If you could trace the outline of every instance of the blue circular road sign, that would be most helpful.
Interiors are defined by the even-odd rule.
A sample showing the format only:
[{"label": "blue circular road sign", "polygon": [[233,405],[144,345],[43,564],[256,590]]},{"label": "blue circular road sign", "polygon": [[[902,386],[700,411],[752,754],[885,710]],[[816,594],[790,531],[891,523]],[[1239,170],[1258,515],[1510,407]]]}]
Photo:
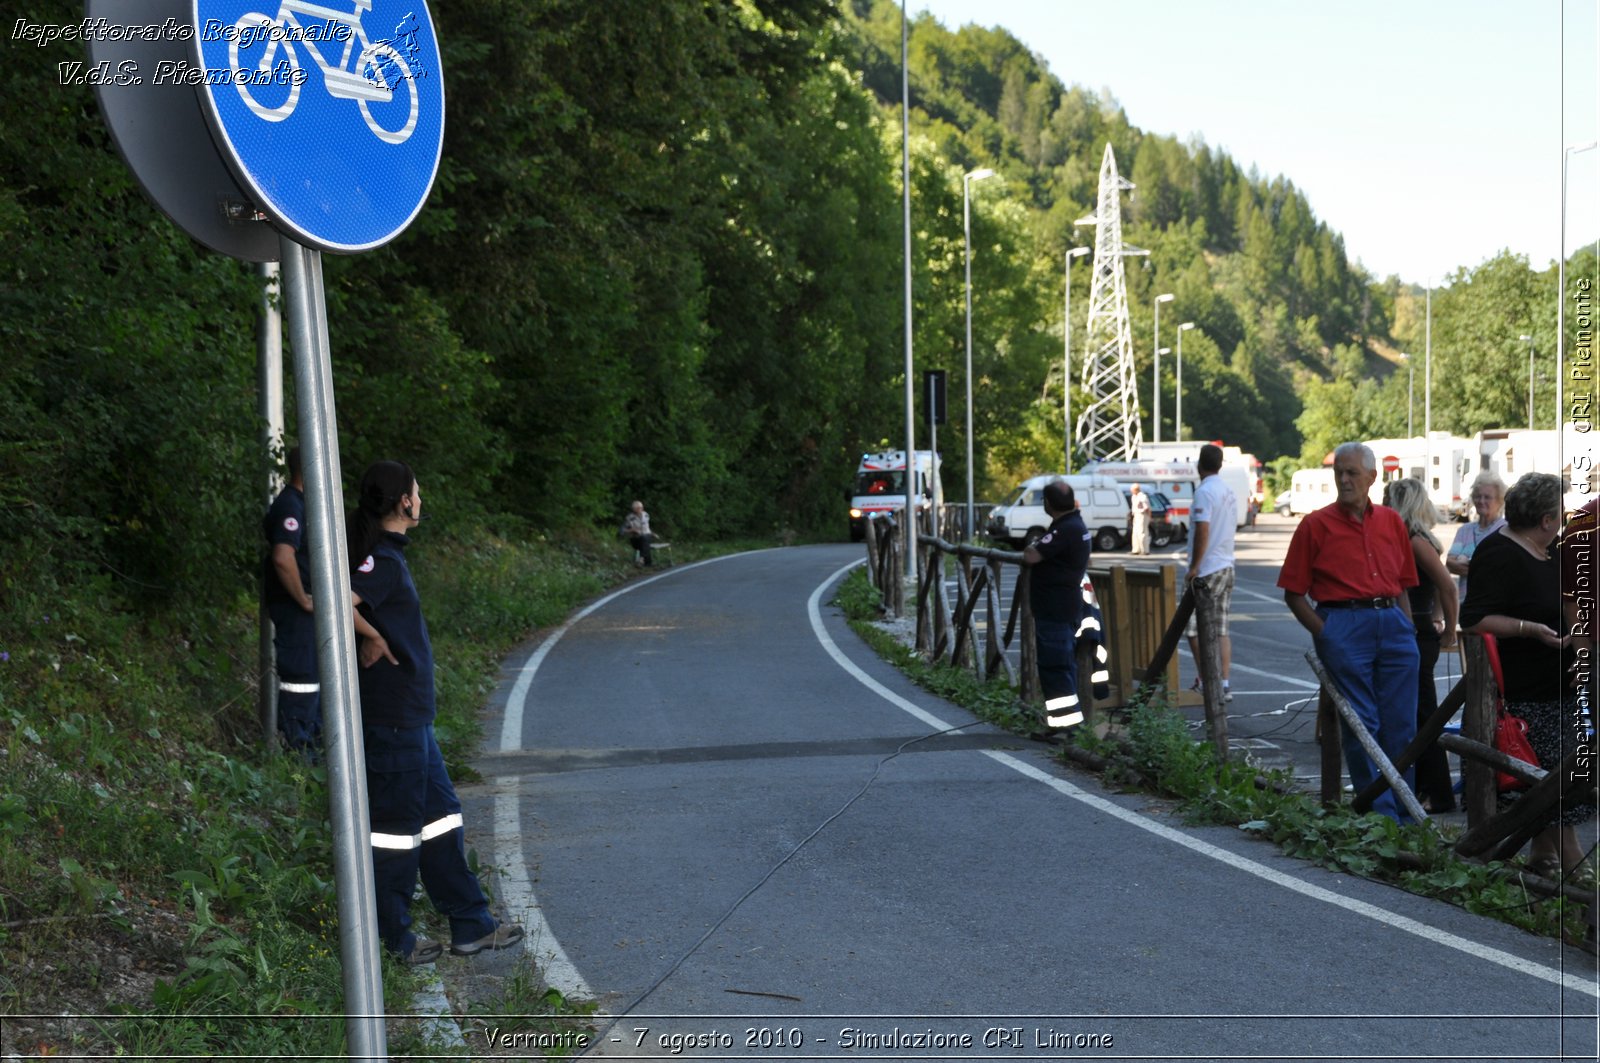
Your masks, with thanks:
[{"label": "blue circular road sign", "polygon": [[438,42],[425,0],[333,0],[328,4],[299,0],[194,0],[193,66],[166,74],[194,83],[220,152],[258,208],[282,231],[305,246],[332,252],[359,252],[383,245],[403,231],[424,205],[437,173],[444,131],[444,94]]}]

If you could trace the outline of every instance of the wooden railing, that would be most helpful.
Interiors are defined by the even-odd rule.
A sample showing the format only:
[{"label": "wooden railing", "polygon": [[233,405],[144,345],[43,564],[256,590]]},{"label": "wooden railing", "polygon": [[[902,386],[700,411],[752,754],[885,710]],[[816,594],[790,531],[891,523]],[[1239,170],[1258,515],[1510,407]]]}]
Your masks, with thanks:
[{"label": "wooden railing", "polygon": [[[1420,724],[1415,738],[1391,764],[1360,723],[1313,653],[1306,654],[1321,682],[1317,736],[1322,746],[1322,801],[1337,805],[1342,787],[1340,719],[1361,739],[1380,771],[1379,778],[1354,797],[1353,809],[1364,812],[1384,790],[1392,787],[1415,819],[1428,821],[1402,776],[1434,741],[1461,759],[1466,827],[1453,846],[1458,857],[1476,862],[1508,862],[1548,822],[1562,801],[1593,803],[1600,798],[1594,771],[1577,772],[1581,750],[1571,750],[1555,772],[1527,763],[1494,748],[1495,708],[1498,696],[1480,636],[1462,634],[1463,676],[1440,702],[1436,713]],[[1518,869],[1514,873],[1527,888],[1551,896],[1560,895],[1585,906],[1588,934],[1582,946],[1596,952],[1596,927],[1600,920],[1600,904],[1592,888],[1581,888]],[[1498,809],[1497,774],[1502,771],[1532,785],[1503,812]],[[1444,727],[1457,711],[1463,712],[1460,734],[1444,734]]]},{"label": "wooden railing", "polygon": [[[972,669],[979,678],[1002,676],[1018,688],[1021,699],[1036,705],[1040,700],[1030,582],[1021,552],[954,543],[926,532],[918,536],[922,577],[916,592],[916,649],[926,659]],[[1088,572],[1102,616],[1102,638],[1109,656],[1109,691],[1100,698],[1093,697],[1093,651],[1085,641],[1079,640],[1079,700],[1090,714],[1126,704],[1161,644],[1176,603],[1176,567],[1171,565],[1117,563],[1090,567]],[[1169,689],[1176,690],[1178,683],[1177,661],[1170,657],[1159,670]],[[1003,607],[1001,590],[1009,582],[1012,592],[1009,608]],[[1016,644],[1020,665],[1013,670],[1007,651]],[[951,602],[946,575],[955,577],[955,600]]]},{"label": "wooden railing", "polygon": [[892,515],[874,515],[868,516],[865,522],[865,539],[868,563],[868,574],[873,587],[879,591],[883,610],[887,615],[900,616],[904,611],[903,554],[902,539],[898,524]]}]

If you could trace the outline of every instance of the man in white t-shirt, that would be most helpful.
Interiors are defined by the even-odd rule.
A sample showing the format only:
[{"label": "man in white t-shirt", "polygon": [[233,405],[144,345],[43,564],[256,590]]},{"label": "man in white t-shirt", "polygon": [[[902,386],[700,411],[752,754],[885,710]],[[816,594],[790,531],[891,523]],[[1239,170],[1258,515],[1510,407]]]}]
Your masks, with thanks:
[{"label": "man in white t-shirt", "polygon": [[[1191,554],[1186,579],[1196,595],[1196,614],[1205,599],[1214,599],[1218,621],[1223,701],[1232,702],[1230,686],[1231,644],[1227,629],[1227,617],[1234,585],[1235,541],[1237,502],[1235,495],[1219,475],[1223,460],[1222,449],[1212,443],[1201,447],[1197,467],[1202,479],[1194,494],[1191,512]],[[1192,615],[1186,633],[1192,654],[1199,660],[1197,615]],[[1197,678],[1195,688],[1201,685]]]}]

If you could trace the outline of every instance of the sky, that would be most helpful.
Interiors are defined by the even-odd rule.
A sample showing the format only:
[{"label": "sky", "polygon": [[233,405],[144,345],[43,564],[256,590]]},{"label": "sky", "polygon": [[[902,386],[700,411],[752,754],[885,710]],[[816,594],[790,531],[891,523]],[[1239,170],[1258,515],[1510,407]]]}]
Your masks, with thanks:
[{"label": "sky", "polygon": [[[1316,216],[1344,237],[1346,253],[1380,279],[1394,273],[1409,283],[1437,285],[1509,248],[1540,270],[1559,258],[1561,243],[1561,176],[1564,148],[1597,139],[1597,0],[1345,0],[1340,4],[1270,0],[908,0],[913,15],[925,10],[952,31],[968,23],[1005,28],[1041,57],[1061,82],[1111,92],[1136,128],[1185,140],[1195,136],[1269,178],[1281,174],[1305,193]],[[1566,251],[1600,237],[1600,148],[1569,155]]]}]

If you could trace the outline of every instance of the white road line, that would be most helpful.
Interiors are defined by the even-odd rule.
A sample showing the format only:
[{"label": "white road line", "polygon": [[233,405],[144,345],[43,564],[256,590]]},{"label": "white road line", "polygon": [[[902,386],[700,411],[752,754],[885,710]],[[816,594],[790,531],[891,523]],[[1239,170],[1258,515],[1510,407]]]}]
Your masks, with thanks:
[{"label": "white road line", "polygon": [[1316,886],[1168,827],[1083,790],[1001,751],[983,750],[984,755],[1071,798],[1195,852],[1302,895],[1350,911],[1396,929],[1504,967],[1591,996],[1600,997],[1600,986],[1593,980],[1566,973],[1459,936],[1368,903]]},{"label": "white road line", "polygon": [[[1600,999],[1600,984],[1470,940],[1374,905],[1301,881],[1268,866],[1190,836],[1106,800],[1024,762],[1005,752],[982,750],[985,756],[1068,797],[1148,832],[1231,867],[1300,894],[1485,961]],[[825,648],[844,670],[874,691],[933,729],[948,729],[953,726],[888,691],[848,660],[822,629],[817,604],[824,590],[854,565],[848,565],[828,577],[812,595],[808,604],[813,626]]]},{"label": "white road line", "polygon": [[521,843],[520,813],[521,809],[520,776],[497,779],[500,791],[496,793],[494,820],[495,856],[502,880],[501,896],[509,917],[524,928],[526,948],[539,961],[546,983],[570,999],[592,1000],[592,990],[563,949],[546,920],[532,888]]},{"label": "white road line", "polygon": [[822,593],[847,571],[866,563],[862,560],[842,567],[824,580],[809,598],[807,608],[813,630],[821,646],[840,666],[870,690],[935,730],[946,730],[952,727],[889,690],[857,667],[837,646],[827,633],[822,623],[819,606]]},{"label": "white road line", "polygon": [[[542,962],[542,972],[547,984],[570,999],[592,999],[592,990],[565,952],[548,923],[532,887],[521,842],[520,812],[521,808],[520,776],[498,780],[503,791],[496,794],[493,833],[495,860],[502,879],[500,896],[509,916],[525,928],[528,951]],[[580,610],[551,633],[526,660],[507,699],[500,738],[500,752],[519,750],[527,700],[535,674],[556,643],[575,624],[618,597],[673,574],[734,557],[765,551],[748,551],[742,554],[730,554],[668,569],[646,579],[631,582]]]}]

